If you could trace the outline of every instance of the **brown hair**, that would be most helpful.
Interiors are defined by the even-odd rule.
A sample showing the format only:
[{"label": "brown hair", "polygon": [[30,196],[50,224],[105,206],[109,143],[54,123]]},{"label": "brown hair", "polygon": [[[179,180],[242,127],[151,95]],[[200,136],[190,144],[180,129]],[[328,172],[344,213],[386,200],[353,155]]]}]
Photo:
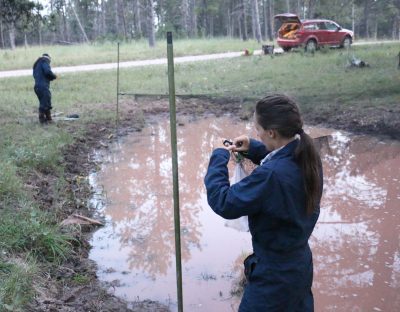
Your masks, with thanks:
[{"label": "brown hair", "polygon": [[306,212],[311,215],[316,208],[320,199],[322,190],[320,180],[321,175],[320,168],[321,167],[319,154],[314,146],[312,138],[303,131],[303,123],[298,106],[291,98],[281,94],[273,94],[265,97],[257,102],[256,107],[256,119],[258,124],[265,130],[274,129],[284,138],[290,138],[298,134],[300,135],[300,141],[295,151],[295,159],[300,166],[303,173],[306,198]]}]

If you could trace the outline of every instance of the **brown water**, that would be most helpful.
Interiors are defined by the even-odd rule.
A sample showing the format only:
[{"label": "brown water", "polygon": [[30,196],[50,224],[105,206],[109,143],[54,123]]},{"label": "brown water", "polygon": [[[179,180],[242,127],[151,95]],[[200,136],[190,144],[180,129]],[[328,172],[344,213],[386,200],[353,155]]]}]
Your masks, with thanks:
[{"label": "brown water", "polygon": [[[329,148],[323,147],[323,161],[325,173],[325,188],[320,218],[310,241],[314,255],[314,293],[317,311],[398,311],[400,306],[400,228],[399,224],[400,186],[400,144],[395,142],[383,142],[363,136],[351,136],[334,130],[309,128],[313,136],[332,134]],[[100,156],[104,162],[100,173],[91,176],[92,183],[96,188],[102,187],[106,196],[104,202],[95,197],[99,212],[105,215],[108,224],[93,235],[90,257],[98,263],[100,279],[112,283],[115,294],[131,301],[149,299],[159,301],[176,311],[176,295],[172,190],[169,125],[166,121],[148,126],[143,132],[130,135],[114,146],[111,153]],[[240,298],[230,295],[241,269],[241,262],[244,255],[251,252],[250,234],[230,228],[223,219],[213,213],[207,204],[203,181],[212,147],[210,143],[221,137],[231,138],[243,133],[254,135],[252,123],[237,123],[228,118],[201,119],[178,128],[178,138],[182,242],[183,292],[185,311],[236,311]]]}]

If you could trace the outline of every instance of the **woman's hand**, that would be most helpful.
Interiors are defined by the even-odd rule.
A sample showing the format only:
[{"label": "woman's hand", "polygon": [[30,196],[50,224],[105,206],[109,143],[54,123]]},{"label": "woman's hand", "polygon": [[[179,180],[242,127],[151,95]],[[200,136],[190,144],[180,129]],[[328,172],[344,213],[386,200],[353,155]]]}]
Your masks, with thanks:
[{"label": "woman's hand", "polygon": [[213,149],[219,148],[223,148],[224,149],[229,150],[227,145],[226,145],[223,143],[227,140],[223,138],[220,138],[216,140],[215,139],[212,145]]},{"label": "woman's hand", "polygon": [[250,139],[249,137],[245,135],[242,135],[233,139],[233,143],[232,145],[228,147],[228,150],[235,152],[247,152],[249,149],[250,143]]}]

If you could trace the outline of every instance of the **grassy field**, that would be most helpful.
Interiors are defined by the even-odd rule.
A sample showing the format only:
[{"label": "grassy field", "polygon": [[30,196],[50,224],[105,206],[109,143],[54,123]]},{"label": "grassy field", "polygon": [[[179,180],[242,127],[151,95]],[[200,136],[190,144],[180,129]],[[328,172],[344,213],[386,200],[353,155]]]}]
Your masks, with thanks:
[{"label": "grassy field", "polygon": [[[59,263],[70,250],[71,237],[60,230],[56,224],[57,198],[55,198],[54,213],[45,212],[35,203],[29,187],[25,182],[28,175],[45,170],[58,171],[59,180],[56,184],[55,194],[63,190],[63,171],[61,149],[71,143],[81,130],[93,121],[106,120],[114,117],[116,98],[116,71],[101,71],[87,73],[66,74],[52,84],[54,112],[77,113],[82,117],[76,124],[76,133],[74,137],[61,126],[48,128],[39,126],[37,120],[37,99],[32,90],[33,82],[31,77],[2,79],[0,86],[0,211],[1,215],[0,222],[0,310],[18,311],[34,294],[36,280],[47,266]],[[354,47],[350,52],[342,50],[324,50],[312,55],[300,53],[291,53],[272,58],[268,56],[255,56],[198,63],[176,65],[176,94],[202,94],[249,99],[256,99],[269,92],[283,92],[297,98],[303,112],[314,113],[351,110],[359,113],[369,108],[399,109],[400,97],[400,72],[397,68],[398,45]],[[166,65],[121,70],[121,91],[133,93],[166,93],[168,89]],[[349,57],[354,54],[370,64],[369,68],[347,68]],[[121,102],[130,97],[122,95]],[[58,47],[60,55],[65,52]]]},{"label": "grassy field", "polygon": [[[284,92],[294,96],[305,110],[317,107],[322,109],[333,104],[343,107],[356,107],[365,108],[378,105],[388,107],[398,104],[399,96],[398,88],[400,80],[396,56],[399,48],[395,45],[385,45],[384,47],[376,46],[355,47],[350,53],[343,50],[329,50],[311,55],[299,53],[291,53],[272,58],[268,56],[256,56],[197,63],[175,65],[176,94],[207,94],[219,96],[250,97],[257,98],[268,92]],[[83,112],[97,103],[116,103],[116,71],[100,71],[87,73],[63,74],[61,78],[52,83],[53,97],[55,111],[72,112]],[[2,96],[0,100],[1,119],[20,119],[22,124],[27,122],[27,115],[36,118],[37,100],[32,90],[33,81],[31,77],[2,79],[0,90]],[[168,89],[166,66],[152,66],[143,68],[121,69],[120,84],[120,91],[134,93],[166,93]],[[358,69],[346,68],[349,59],[353,54],[370,64],[370,68]]]},{"label": "grassy field", "polygon": [[[84,44],[80,45],[62,46],[34,46],[27,48],[20,47],[13,51],[9,50],[0,50],[0,70],[25,69],[31,68],[36,59],[44,53],[49,53],[52,57],[52,66],[66,66],[86,64],[108,63],[117,61],[117,43],[99,43],[90,45]],[[215,38],[213,39],[195,39],[188,40],[182,39],[174,41],[174,50],[176,56],[207,54],[222,52],[237,51],[242,51],[247,48],[250,49],[261,49],[261,45],[254,40],[250,40],[246,42],[236,39]],[[143,40],[129,43],[120,43],[120,61],[126,61],[161,58],[166,57],[166,40],[158,41],[155,48],[149,48],[147,41]]]}]

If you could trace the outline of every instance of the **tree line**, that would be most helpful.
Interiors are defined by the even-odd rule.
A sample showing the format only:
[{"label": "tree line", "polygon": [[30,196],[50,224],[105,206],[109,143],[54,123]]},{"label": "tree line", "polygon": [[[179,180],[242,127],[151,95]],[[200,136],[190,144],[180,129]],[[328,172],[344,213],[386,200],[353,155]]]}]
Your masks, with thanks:
[{"label": "tree line", "polygon": [[273,19],[276,14],[288,12],[297,14],[301,18],[325,18],[334,20],[343,27],[354,30],[356,38],[377,38],[400,39],[400,0],[242,0],[48,0],[45,4],[32,0],[0,0],[0,47],[14,49],[17,45],[66,44],[114,40],[125,41],[147,38],[150,46],[155,46],[157,38],[164,37],[167,31],[173,31],[175,37],[192,38],[222,36],[239,38],[243,40],[254,39],[258,41],[273,39],[278,26]]}]

